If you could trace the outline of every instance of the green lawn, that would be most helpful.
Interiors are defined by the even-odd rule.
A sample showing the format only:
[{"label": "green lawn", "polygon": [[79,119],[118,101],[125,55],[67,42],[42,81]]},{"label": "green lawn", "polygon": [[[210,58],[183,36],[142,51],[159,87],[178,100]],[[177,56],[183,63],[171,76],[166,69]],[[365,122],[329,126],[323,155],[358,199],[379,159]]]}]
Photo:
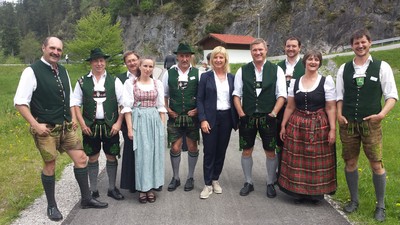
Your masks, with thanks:
[{"label": "green lawn", "polygon": [[[28,206],[43,193],[40,177],[42,162],[28,131],[29,126],[13,106],[13,99],[20,75],[25,66],[0,66],[0,101],[2,105],[0,111],[0,224],[9,224],[18,216],[19,212]],[[400,123],[400,107],[398,103],[394,109],[383,122],[384,142],[384,163],[387,173],[386,213],[387,217],[385,224],[398,224],[400,212],[399,188],[400,184],[400,171],[398,155],[399,143],[398,139]],[[375,224],[373,213],[375,205],[375,198],[372,180],[372,174],[364,154],[361,154],[359,166],[360,182],[359,181],[360,205],[359,210],[349,216],[351,221],[356,221],[361,224]],[[344,164],[341,158],[341,146],[339,138],[337,142],[338,168],[338,192],[332,197],[342,205],[349,200],[349,196],[343,172]],[[391,51],[373,52],[372,55],[389,63],[394,69],[398,90],[400,86],[400,51],[396,49]],[[67,66],[74,87],[77,78],[87,73],[84,68],[74,65]],[[71,162],[66,154],[60,156],[56,170],[58,179],[65,165]],[[337,57],[333,59],[339,65],[349,60],[353,57]],[[238,66],[234,65],[232,73],[236,72]]]}]

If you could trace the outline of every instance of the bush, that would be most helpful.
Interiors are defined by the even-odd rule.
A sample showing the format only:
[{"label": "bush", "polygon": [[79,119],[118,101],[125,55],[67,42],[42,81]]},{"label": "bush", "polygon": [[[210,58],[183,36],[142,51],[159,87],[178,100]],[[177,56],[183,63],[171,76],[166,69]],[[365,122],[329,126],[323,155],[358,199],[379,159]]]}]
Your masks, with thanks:
[{"label": "bush", "polygon": [[213,33],[224,33],[224,27],[223,25],[218,23],[219,24],[210,23],[212,24],[207,24],[205,28],[205,32],[206,34]]}]

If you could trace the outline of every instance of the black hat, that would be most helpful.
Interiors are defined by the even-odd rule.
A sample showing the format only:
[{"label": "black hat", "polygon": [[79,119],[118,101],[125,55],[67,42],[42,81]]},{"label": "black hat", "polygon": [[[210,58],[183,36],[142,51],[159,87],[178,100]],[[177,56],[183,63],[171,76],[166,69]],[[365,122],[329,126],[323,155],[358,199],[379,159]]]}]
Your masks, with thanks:
[{"label": "black hat", "polygon": [[180,43],[176,51],[174,51],[174,54],[181,53],[186,53],[195,54],[195,52],[193,52],[189,44],[185,43]]},{"label": "black hat", "polygon": [[84,61],[90,61],[94,59],[102,58],[106,59],[110,57],[110,56],[102,52],[103,51],[99,48],[94,48],[96,49],[91,50],[90,55],[91,56]]}]

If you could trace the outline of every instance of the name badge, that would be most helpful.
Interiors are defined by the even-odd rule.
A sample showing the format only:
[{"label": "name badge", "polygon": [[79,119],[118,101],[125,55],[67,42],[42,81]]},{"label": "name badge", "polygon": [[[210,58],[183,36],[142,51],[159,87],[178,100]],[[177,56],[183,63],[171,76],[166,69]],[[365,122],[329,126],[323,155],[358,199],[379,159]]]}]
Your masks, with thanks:
[{"label": "name badge", "polygon": [[194,80],[196,78],[193,76],[188,78],[191,80]]},{"label": "name badge", "polygon": [[370,79],[371,81],[375,81],[375,82],[379,79],[376,77],[371,76]]}]

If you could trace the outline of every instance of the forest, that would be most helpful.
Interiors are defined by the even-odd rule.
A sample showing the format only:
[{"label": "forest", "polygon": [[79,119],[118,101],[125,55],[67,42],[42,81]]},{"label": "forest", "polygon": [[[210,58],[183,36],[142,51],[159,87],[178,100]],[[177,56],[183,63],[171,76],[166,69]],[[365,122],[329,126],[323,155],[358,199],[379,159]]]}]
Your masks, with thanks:
[{"label": "forest", "polygon": [[119,16],[124,16],[153,13],[161,6],[168,3],[173,3],[177,5],[200,6],[202,0],[191,0],[187,1],[179,0],[90,0],[19,0],[14,2],[8,1],[0,1],[0,63],[15,63],[20,62],[29,63],[36,59],[41,54],[39,50],[41,45],[41,41],[47,36],[51,35],[59,37],[65,41],[71,40],[75,38],[76,29],[75,29],[77,21],[88,14],[94,8],[98,8],[104,13],[110,14],[112,23],[116,23]]}]

